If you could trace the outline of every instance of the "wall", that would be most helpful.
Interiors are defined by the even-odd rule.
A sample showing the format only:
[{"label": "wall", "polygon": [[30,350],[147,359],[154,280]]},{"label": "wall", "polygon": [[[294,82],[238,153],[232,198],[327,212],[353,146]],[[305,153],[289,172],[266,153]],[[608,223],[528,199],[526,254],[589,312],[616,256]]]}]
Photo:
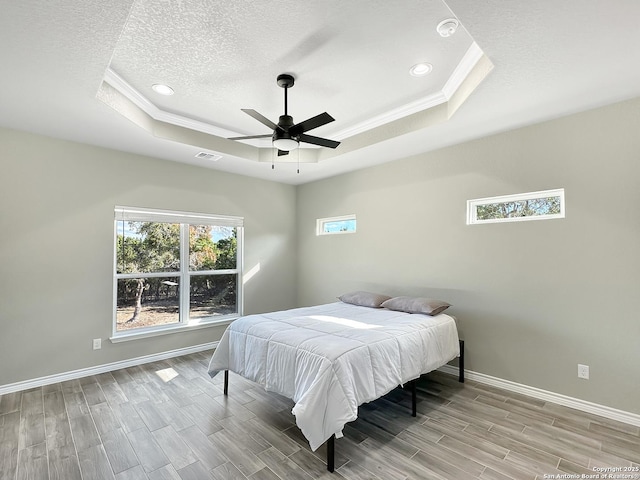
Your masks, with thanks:
[{"label": "wall", "polygon": [[[343,292],[360,289],[390,294],[422,295],[445,299],[454,305],[449,311],[458,318],[461,337],[465,339],[469,370],[640,414],[640,246],[640,186],[640,100],[636,99],[402,160],[301,186],[298,190],[298,305],[330,302]],[[564,187],[566,198],[566,219],[466,226],[465,221],[467,199]],[[351,235],[315,236],[316,218],[356,213],[358,232]],[[590,365],[591,380],[577,379],[577,363]]]},{"label": "wall", "polygon": [[[295,187],[110,150],[0,129],[0,160],[2,167],[2,184],[0,194],[0,386],[17,382],[219,340],[224,326],[114,344],[108,341],[112,327],[113,205],[135,206],[241,216],[245,217],[245,267],[247,271],[259,264],[261,269],[245,286],[245,313],[291,308],[295,303]],[[92,351],[92,338],[103,338],[102,350]]]}]

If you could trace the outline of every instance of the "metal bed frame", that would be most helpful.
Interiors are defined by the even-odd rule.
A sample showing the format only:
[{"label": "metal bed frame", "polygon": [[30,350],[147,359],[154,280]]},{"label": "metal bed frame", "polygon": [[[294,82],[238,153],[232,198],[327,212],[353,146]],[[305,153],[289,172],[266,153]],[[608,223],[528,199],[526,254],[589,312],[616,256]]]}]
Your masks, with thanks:
[{"label": "metal bed frame", "polygon": [[[326,441],[327,449],[327,470],[330,472],[334,472],[335,466],[335,433]],[[407,383],[411,391],[412,401],[412,416],[417,417],[417,391],[416,384],[420,377],[419,377]],[[461,384],[465,382],[464,374],[464,340],[459,340],[460,352],[458,366],[459,371],[458,380]],[[224,370],[224,387],[223,392],[226,397],[228,394],[229,370]]]}]

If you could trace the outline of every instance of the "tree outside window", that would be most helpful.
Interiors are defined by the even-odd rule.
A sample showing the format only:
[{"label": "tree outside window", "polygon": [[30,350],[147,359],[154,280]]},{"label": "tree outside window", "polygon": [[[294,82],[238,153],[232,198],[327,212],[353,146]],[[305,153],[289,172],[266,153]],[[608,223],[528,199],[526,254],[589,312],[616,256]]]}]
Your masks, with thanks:
[{"label": "tree outside window", "polygon": [[[114,333],[149,328],[157,328],[196,321],[210,321],[239,314],[239,283],[240,274],[238,248],[238,233],[241,226],[212,224],[216,219],[207,218],[208,223],[191,224],[182,222],[148,221],[144,212],[137,211],[116,221],[115,270],[115,284],[116,300]],[[135,220],[136,212],[143,220]],[[163,216],[171,218],[171,211]],[[180,215],[175,215],[177,219],[184,220]],[[231,223],[225,218],[225,223]]]},{"label": "tree outside window", "polygon": [[467,224],[494,223],[561,218],[565,217],[564,189],[550,190],[470,200],[467,203]]}]

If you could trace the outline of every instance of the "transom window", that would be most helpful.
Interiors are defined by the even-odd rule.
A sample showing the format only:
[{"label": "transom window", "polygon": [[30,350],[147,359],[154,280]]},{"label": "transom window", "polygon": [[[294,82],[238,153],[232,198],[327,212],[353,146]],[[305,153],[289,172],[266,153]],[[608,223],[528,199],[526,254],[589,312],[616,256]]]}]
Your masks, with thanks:
[{"label": "transom window", "polygon": [[343,216],[317,219],[317,235],[329,235],[333,234],[356,233],[356,215],[354,214]]},{"label": "transom window", "polygon": [[125,207],[115,207],[114,278],[114,310],[113,337],[127,336],[133,333],[156,332],[175,329],[189,325],[226,321],[241,315],[242,297],[241,267],[243,231],[243,218],[237,217]]},{"label": "transom window", "polygon": [[565,218],[564,189],[549,190],[477,199],[467,201],[467,224],[492,223]]}]

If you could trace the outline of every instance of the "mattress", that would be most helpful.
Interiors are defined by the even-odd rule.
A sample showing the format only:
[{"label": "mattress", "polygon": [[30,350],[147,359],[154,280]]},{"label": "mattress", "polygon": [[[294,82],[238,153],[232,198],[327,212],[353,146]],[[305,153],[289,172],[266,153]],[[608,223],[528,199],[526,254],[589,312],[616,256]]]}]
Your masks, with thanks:
[{"label": "mattress", "polygon": [[223,335],[210,361],[209,373],[212,377],[221,371],[230,370],[294,401],[293,413],[297,424],[309,442],[311,449],[315,450],[334,434],[340,439],[345,424],[356,419],[359,405],[376,399],[403,384],[443,365],[460,355],[455,319],[447,314],[431,316],[358,306],[337,302],[335,303],[242,317],[231,323]]}]

